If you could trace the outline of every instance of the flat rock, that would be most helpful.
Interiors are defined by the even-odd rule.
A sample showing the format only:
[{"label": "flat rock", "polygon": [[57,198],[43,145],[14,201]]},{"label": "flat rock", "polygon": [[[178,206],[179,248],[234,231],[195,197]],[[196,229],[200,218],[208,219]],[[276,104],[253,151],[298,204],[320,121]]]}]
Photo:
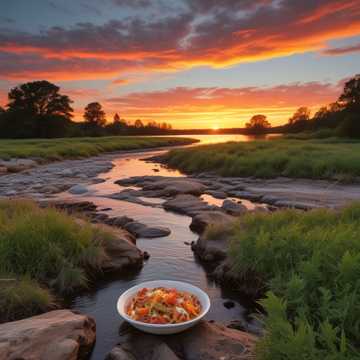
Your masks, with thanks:
[{"label": "flat rock", "polygon": [[220,211],[203,211],[205,212],[200,212],[193,217],[190,225],[190,229],[198,233],[202,233],[206,228],[209,224],[230,224],[234,219],[233,217]]},{"label": "flat rock", "polygon": [[148,226],[139,222],[135,221],[131,222],[128,222],[124,227],[126,230],[133,234],[137,237],[148,238],[155,238],[168,236],[171,232],[172,231],[168,228],[159,226],[159,227]]},{"label": "flat rock", "polygon": [[161,190],[164,195],[169,196],[173,196],[179,194],[184,194],[201,195],[207,188],[200,182],[186,178],[166,178],[163,180],[156,181],[148,185],[143,187],[144,190]]},{"label": "flat rock", "polygon": [[251,193],[253,192],[245,191],[239,191],[233,190],[228,192],[230,196],[234,196],[233,197],[246,199],[252,201],[260,201],[262,198],[263,194]]},{"label": "flat rock", "polygon": [[165,202],[163,204],[164,209],[172,211],[183,214],[194,215],[199,212],[206,211],[214,210],[218,210],[219,208],[215,206],[209,205],[200,198],[193,195],[187,194],[183,194],[175,196],[176,197]]},{"label": "flat rock", "polygon": [[56,310],[40,315],[17,321],[5,323],[0,325],[0,360],[33,360],[37,359],[66,360],[86,359],[88,356],[95,342],[96,334],[96,328],[95,321],[89,316],[78,314],[68,310]]},{"label": "flat rock", "polygon": [[205,193],[214,197],[214,198],[221,199],[225,199],[227,198],[227,194],[223,191],[217,190],[207,190]]},{"label": "flat rock", "polygon": [[70,194],[79,195],[84,194],[88,192],[88,188],[86,186],[79,184],[73,186],[68,190]]},{"label": "flat rock", "polygon": [[133,328],[128,327],[126,332],[122,332],[119,345],[113,349],[105,360],[198,360],[202,359],[207,360],[249,360],[254,358],[254,347],[256,340],[256,336],[237,330],[228,328],[221,325],[205,321],[201,321],[199,324],[188,330],[178,334],[162,336],[157,336],[140,332]]},{"label": "flat rock", "polygon": [[293,208],[303,210],[309,210],[317,208],[318,208],[322,207],[314,203],[302,201],[290,200],[277,200],[273,205],[277,207],[282,207]]},{"label": "flat rock", "polygon": [[241,215],[247,212],[247,207],[242,204],[229,199],[227,199],[223,201],[222,208],[225,211],[229,214],[237,216]]}]

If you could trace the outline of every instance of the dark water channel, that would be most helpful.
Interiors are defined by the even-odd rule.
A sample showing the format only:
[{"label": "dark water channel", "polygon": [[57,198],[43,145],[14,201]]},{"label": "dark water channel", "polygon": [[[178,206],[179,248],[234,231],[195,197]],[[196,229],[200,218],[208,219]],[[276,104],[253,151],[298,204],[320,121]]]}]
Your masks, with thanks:
[{"label": "dark water channel", "polygon": [[[92,316],[96,319],[97,327],[97,341],[91,359],[96,360],[104,359],[106,355],[116,344],[119,338],[119,330],[122,320],[116,312],[116,302],[121,293],[134,285],[146,281],[158,279],[167,279],[185,281],[195,285],[206,291],[211,299],[211,309],[206,318],[222,322],[228,322],[234,319],[246,319],[249,312],[249,302],[244,298],[228,289],[221,289],[208,277],[202,265],[196,261],[190,247],[183,242],[191,243],[197,239],[197,235],[189,229],[191,218],[168,212],[161,208],[151,207],[107,198],[103,195],[117,192],[125,188],[113,183],[118,179],[138,175],[184,176],[179,172],[168,170],[159,165],[143,162],[143,157],[158,154],[154,152],[145,154],[137,153],[122,155],[113,162],[115,166],[110,172],[99,175],[105,182],[90,186],[90,192],[84,196],[74,196],[75,200],[88,200],[94,202],[101,208],[112,208],[105,212],[111,216],[117,216],[126,215],[149,225],[156,225],[169,227],[172,232],[168,237],[153,239],[137,239],[137,246],[150,254],[150,258],[139,272],[126,275],[113,276],[97,283],[96,288],[90,289],[75,297],[71,300],[70,307]],[[222,305],[228,300],[235,301],[235,306],[229,310]],[[208,197],[207,201],[215,203],[220,200]],[[162,199],[151,199],[156,203],[161,203]],[[251,207],[251,203],[246,204]]]}]

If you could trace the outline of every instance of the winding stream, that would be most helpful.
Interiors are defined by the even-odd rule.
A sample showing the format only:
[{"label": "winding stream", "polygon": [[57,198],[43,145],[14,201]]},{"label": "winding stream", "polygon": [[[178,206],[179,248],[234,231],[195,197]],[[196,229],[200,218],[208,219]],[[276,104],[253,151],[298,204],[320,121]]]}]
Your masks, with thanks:
[{"label": "winding stream", "polygon": [[[106,181],[90,186],[90,192],[83,196],[74,196],[76,200],[88,200],[93,202],[101,208],[112,208],[105,212],[111,216],[117,216],[126,215],[149,225],[165,226],[171,229],[171,234],[166,237],[155,239],[137,239],[137,246],[150,254],[150,258],[139,272],[122,276],[114,276],[98,283],[94,289],[89,289],[71,300],[70,307],[94,317],[97,324],[97,341],[91,359],[96,360],[104,359],[106,355],[116,344],[119,338],[118,332],[122,321],[116,310],[116,303],[120,294],[130,287],[145,281],[160,279],[169,279],[189,282],[205,290],[211,298],[211,309],[206,318],[222,322],[228,322],[235,319],[242,319],[246,321],[252,321],[248,317],[251,305],[246,299],[228,289],[220,289],[207,275],[202,265],[197,262],[190,247],[184,243],[190,243],[199,237],[188,228],[192,218],[165,211],[163,208],[150,207],[123,201],[110,199],[105,196],[125,188],[113,183],[117,180],[133,176],[150,175],[157,175],[178,177],[184,175],[177,171],[168,170],[160,165],[144,162],[142,158],[157,155],[162,151],[154,151],[145,153],[134,153],[121,155],[113,161],[114,166],[109,172],[98,175]],[[225,308],[223,303],[228,300],[232,300],[236,305],[230,309]],[[153,198],[152,202],[161,203],[161,199]],[[218,201],[210,196],[207,201]],[[219,140],[224,142],[224,135]],[[249,201],[247,206],[253,205]],[[213,137],[212,142],[216,141]]]}]

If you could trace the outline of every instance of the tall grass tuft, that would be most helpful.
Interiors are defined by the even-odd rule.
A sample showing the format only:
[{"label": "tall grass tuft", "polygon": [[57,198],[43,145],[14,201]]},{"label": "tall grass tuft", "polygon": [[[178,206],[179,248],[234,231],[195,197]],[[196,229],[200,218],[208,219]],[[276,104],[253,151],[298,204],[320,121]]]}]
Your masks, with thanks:
[{"label": "tall grass tuft", "polygon": [[[76,289],[87,286],[89,275],[100,270],[101,265],[107,256],[102,243],[113,236],[95,228],[84,221],[78,222],[65,213],[50,208],[44,209],[40,208],[32,201],[20,199],[21,200],[0,200],[0,272],[0,278],[19,278],[24,280],[12,282],[5,282],[6,287],[1,287],[0,298],[0,318],[8,318],[23,316],[39,312],[52,302],[49,290],[56,294],[63,294],[72,292]],[[28,307],[28,311],[24,309],[24,303]],[[16,303],[20,309],[16,311]]]},{"label": "tall grass tuft", "polygon": [[259,359],[356,359],[360,357],[360,204],[356,203],[338,212],[323,209],[306,212],[286,210],[268,214],[247,215],[234,225],[229,255],[234,265],[234,270],[249,283],[252,276],[260,277],[268,292],[261,302],[268,316],[264,318],[266,335],[259,343],[257,350]]}]

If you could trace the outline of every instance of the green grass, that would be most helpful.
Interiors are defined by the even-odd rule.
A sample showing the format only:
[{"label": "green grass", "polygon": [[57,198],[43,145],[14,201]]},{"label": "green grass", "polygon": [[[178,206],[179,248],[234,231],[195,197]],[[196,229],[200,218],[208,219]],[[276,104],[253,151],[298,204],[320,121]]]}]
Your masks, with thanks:
[{"label": "green grass", "polygon": [[57,160],[67,158],[74,158],[94,156],[106,152],[125,150],[132,150],[149,148],[163,146],[169,146],[187,144],[194,142],[195,140],[187,138],[163,137],[140,137],[118,136],[113,137],[83,138],[72,138],[52,139],[48,140],[42,139],[10,140],[0,140],[0,159],[8,159],[12,157],[19,158],[39,158],[47,160]]},{"label": "green grass", "polygon": [[232,229],[233,235],[230,242],[229,255],[233,268],[243,282],[257,285],[259,290],[267,291],[265,298],[260,301],[266,311],[267,315],[264,319],[266,333],[257,346],[257,360],[282,359],[286,360],[295,359],[299,360],[326,359],[360,359],[360,204],[356,203],[338,212],[323,209],[306,212],[291,210],[284,210],[269,214],[263,213],[246,215],[235,223]]},{"label": "green grass", "polygon": [[254,176],[262,178],[270,178],[280,176],[299,178],[316,178],[343,180],[353,180],[360,176],[360,142],[336,138],[318,140],[288,140],[284,139],[278,140],[243,142],[232,142],[221,144],[199,146],[187,149],[178,149],[170,151],[164,158],[171,167],[175,167],[187,173],[202,172],[212,172],[224,176],[239,176],[243,177]]},{"label": "green grass", "polygon": [[55,307],[53,297],[48,289],[41,287],[37,282],[26,277],[13,281],[0,281],[0,322],[12,321],[44,312],[51,308]]},{"label": "green grass", "polygon": [[[9,314],[22,314],[23,299],[27,305],[30,313],[45,308],[46,302],[50,306],[52,302],[51,294],[46,295],[46,291],[56,294],[65,294],[87,285],[90,275],[100,271],[100,265],[107,255],[106,255],[103,245],[112,235],[96,228],[85,222],[80,224],[68,215],[57,210],[49,208],[45,209],[39,208],[34,202],[26,200],[0,200],[0,279],[23,279],[24,277],[29,280],[20,282],[20,286],[12,287],[12,282],[1,282],[7,284],[7,290],[2,287],[0,306],[0,319],[8,318]],[[20,295],[31,287],[29,281],[37,284],[25,297]],[[21,309],[17,312],[9,309],[16,308],[17,303]],[[31,299],[35,300],[33,306],[29,305]]]}]

